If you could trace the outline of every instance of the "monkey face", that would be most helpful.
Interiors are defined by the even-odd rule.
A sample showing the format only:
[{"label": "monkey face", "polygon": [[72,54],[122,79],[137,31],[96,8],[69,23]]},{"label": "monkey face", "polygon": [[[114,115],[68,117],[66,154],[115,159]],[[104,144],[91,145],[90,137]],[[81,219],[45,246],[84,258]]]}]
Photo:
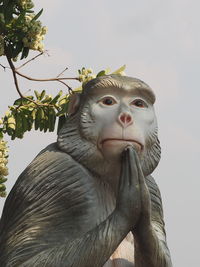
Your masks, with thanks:
[{"label": "monkey face", "polygon": [[[128,146],[133,146],[138,153],[143,171],[145,175],[150,174],[156,166],[160,157],[160,148],[157,136],[157,122],[153,105],[155,97],[151,89],[146,84],[139,80],[127,77],[111,76],[105,76],[93,80],[87,84],[80,99],[79,110],[70,121],[76,121],[75,129],[78,133],[76,139],[77,145],[77,149],[82,150],[82,162],[86,160],[88,165],[88,160],[93,167],[95,161],[101,166],[106,162],[114,162],[118,164],[120,162],[122,151]],[[69,129],[69,136],[65,135],[65,138],[70,138],[73,131]],[[68,146],[72,146],[72,139],[68,141]],[[76,157],[81,157],[81,153],[78,153]],[[74,153],[75,148],[69,150]],[[67,126],[70,126],[69,121]]]},{"label": "monkey face", "polygon": [[143,97],[133,90],[128,92],[125,90],[116,90],[113,88],[106,88],[104,92],[97,90],[94,97],[91,98],[91,104],[90,115],[96,123],[95,128],[91,128],[97,133],[97,138],[96,140],[98,148],[107,160],[111,160],[113,158],[120,158],[121,152],[128,146],[133,146],[141,156],[146,147],[146,141],[148,138],[150,130],[155,128],[156,122],[153,106],[148,100],[148,98]]}]

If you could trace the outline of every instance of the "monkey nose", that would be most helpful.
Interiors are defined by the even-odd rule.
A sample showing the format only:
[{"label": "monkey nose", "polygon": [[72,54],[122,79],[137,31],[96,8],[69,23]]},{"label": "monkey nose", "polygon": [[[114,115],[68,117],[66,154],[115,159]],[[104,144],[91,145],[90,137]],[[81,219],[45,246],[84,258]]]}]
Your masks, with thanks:
[{"label": "monkey nose", "polygon": [[120,114],[118,119],[119,119],[120,124],[124,127],[126,127],[132,124],[133,122],[132,116],[128,113],[124,112]]}]

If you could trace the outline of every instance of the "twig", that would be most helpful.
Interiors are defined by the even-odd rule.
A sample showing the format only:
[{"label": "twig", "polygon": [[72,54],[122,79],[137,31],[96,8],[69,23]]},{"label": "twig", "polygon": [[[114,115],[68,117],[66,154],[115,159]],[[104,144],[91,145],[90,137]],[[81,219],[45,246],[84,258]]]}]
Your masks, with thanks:
[{"label": "twig", "polygon": [[64,78],[54,77],[56,78],[43,79],[33,78],[29,76],[27,76],[19,72],[15,69],[15,73],[22,77],[31,81],[35,81],[44,82],[56,81],[61,83],[67,87],[69,91],[69,94],[73,93],[73,89],[66,83],[65,84],[64,80],[75,80],[79,81],[79,78],[73,77],[75,78]]},{"label": "twig", "polygon": [[51,78],[43,79],[35,78],[25,75],[21,73],[16,69],[15,68],[15,73],[24,78],[32,81],[47,82],[52,81],[56,81],[71,80],[75,80],[79,81],[79,78],[78,77],[74,77],[66,78],[68,77],[60,78],[59,77]]},{"label": "twig", "polygon": [[68,67],[67,67],[55,78],[59,78],[67,69],[68,71]]},{"label": "twig", "polygon": [[1,64],[0,65],[4,70],[5,72],[7,68],[10,68],[5,66]]},{"label": "twig", "polygon": [[[37,106],[47,106],[47,104],[39,104],[35,101],[29,98],[24,96],[21,92],[19,88],[19,86],[16,74],[16,70],[14,65],[11,59],[6,52],[6,57],[10,66],[10,67],[12,71],[13,76],[15,85],[16,88],[18,93],[22,99],[26,99],[31,102],[32,102]],[[18,106],[18,107],[19,108],[21,105]]]},{"label": "twig", "polygon": [[17,70],[23,67],[29,63],[34,60],[38,57],[44,54],[46,52],[42,52],[39,54],[27,61],[17,68],[16,67]]},{"label": "twig", "polygon": [[69,93],[70,95],[73,91],[73,90],[69,85],[64,82],[60,80],[58,82],[62,83],[63,84],[68,88]]},{"label": "twig", "polygon": [[[19,68],[21,68],[27,64],[31,61],[36,59],[38,57],[44,53],[41,53],[33,58],[29,60],[20,66],[21,67],[15,68],[15,67],[10,56],[9,57],[9,53],[5,53],[7,59],[12,72],[16,89],[18,93],[22,99],[26,99],[38,106],[45,106],[45,104],[39,104],[35,101],[29,98],[24,96],[20,90],[17,78],[17,74],[18,75],[22,77],[31,81],[47,82],[51,81],[55,81],[59,82],[63,84],[68,88],[69,94],[73,93],[73,91],[71,87],[66,83],[65,84],[64,80],[75,80],[79,81],[79,79],[78,77],[70,78],[64,78],[58,77],[68,69],[66,67],[65,70],[56,77],[55,78],[43,79],[33,78],[29,76],[23,74],[18,71]],[[5,68],[2,64],[1,66],[4,68]]]}]

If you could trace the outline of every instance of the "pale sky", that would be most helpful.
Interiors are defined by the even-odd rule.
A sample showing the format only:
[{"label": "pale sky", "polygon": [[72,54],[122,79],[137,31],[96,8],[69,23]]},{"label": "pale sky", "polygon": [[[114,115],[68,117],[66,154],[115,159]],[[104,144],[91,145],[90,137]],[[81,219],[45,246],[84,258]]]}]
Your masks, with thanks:
[{"label": "pale sky", "polygon": [[[64,76],[77,76],[76,70],[84,66],[93,68],[95,72],[108,67],[114,70],[123,65],[127,65],[126,74],[143,80],[153,88],[157,97],[155,108],[157,113],[162,151],[162,159],[154,174],[162,194],[168,243],[171,253],[174,267],[195,267],[200,266],[199,250],[200,222],[200,217],[198,205],[200,200],[199,188],[200,184],[198,166],[200,143],[199,139],[200,133],[199,107],[200,91],[199,79],[200,75],[200,2],[196,0],[126,0],[122,1],[116,0],[102,1],[88,0],[83,1],[71,0],[44,1],[34,0],[37,10],[44,6],[44,12],[40,19],[49,29],[45,42],[46,47],[49,51],[51,57],[42,57],[23,69],[23,73],[42,78],[55,76],[68,66],[69,70]],[[26,134],[24,140],[9,141],[10,153],[8,191],[12,187],[17,177],[43,147],[56,140],[56,134],[33,133]],[[9,71],[0,70],[1,84],[1,100],[0,111],[2,115],[17,96]],[[51,92],[58,92],[62,87],[56,83],[48,83],[42,84],[20,81],[20,87],[23,92],[36,89],[45,89]],[[4,199],[0,199],[0,207],[2,211]],[[0,63],[5,64],[1,57]]]}]

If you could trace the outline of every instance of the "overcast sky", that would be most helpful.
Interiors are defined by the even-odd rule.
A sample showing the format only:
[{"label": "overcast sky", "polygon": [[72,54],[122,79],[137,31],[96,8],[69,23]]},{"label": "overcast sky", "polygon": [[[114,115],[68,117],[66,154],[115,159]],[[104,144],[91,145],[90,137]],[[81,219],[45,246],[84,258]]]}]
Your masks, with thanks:
[{"label": "overcast sky", "polygon": [[[66,67],[70,67],[67,76],[76,76],[76,70],[84,66],[93,68],[95,72],[108,67],[114,70],[123,65],[127,65],[126,74],[143,80],[151,86],[156,93],[157,99],[155,107],[157,112],[160,139],[162,148],[162,159],[154,174],[162,194],[168,243],[175,267],[195,267],[200,266],[199,249],[200,223],[199,204],[200,198],[199,189],[200,185],[199,174],[200,122],[199,118],[200,112],[199,102],[200,98],[200,18],[199,14],[200,2],[196,0],[123,0],[103,0],[99,1],[91,0],[80,1],[74,0],[41,1],[35,0],[36,10],[44,6],[44,12],[40,19],[49,29],[45,42],[51,56],[41,58],[22,70],[27,74],[39,77],[54,77]],[[28,133],[23,140],[9,141],[10,149],[10,173],[7,185],[9,190],[21,172],[43,147],[57,139],[55,134]],[[2,115],[17,96],[9,71],[0,70],[1,84],[1,100],[0,111]],[[48,89],[56,92],[61,89],[60,85],[55,83],[42,84],[20,81],[21,91],[26,92],[30,89]],[[0,199],[0,208],[2,209],[4,200]],[[4,63],[1,58],[0,62]]]}]

